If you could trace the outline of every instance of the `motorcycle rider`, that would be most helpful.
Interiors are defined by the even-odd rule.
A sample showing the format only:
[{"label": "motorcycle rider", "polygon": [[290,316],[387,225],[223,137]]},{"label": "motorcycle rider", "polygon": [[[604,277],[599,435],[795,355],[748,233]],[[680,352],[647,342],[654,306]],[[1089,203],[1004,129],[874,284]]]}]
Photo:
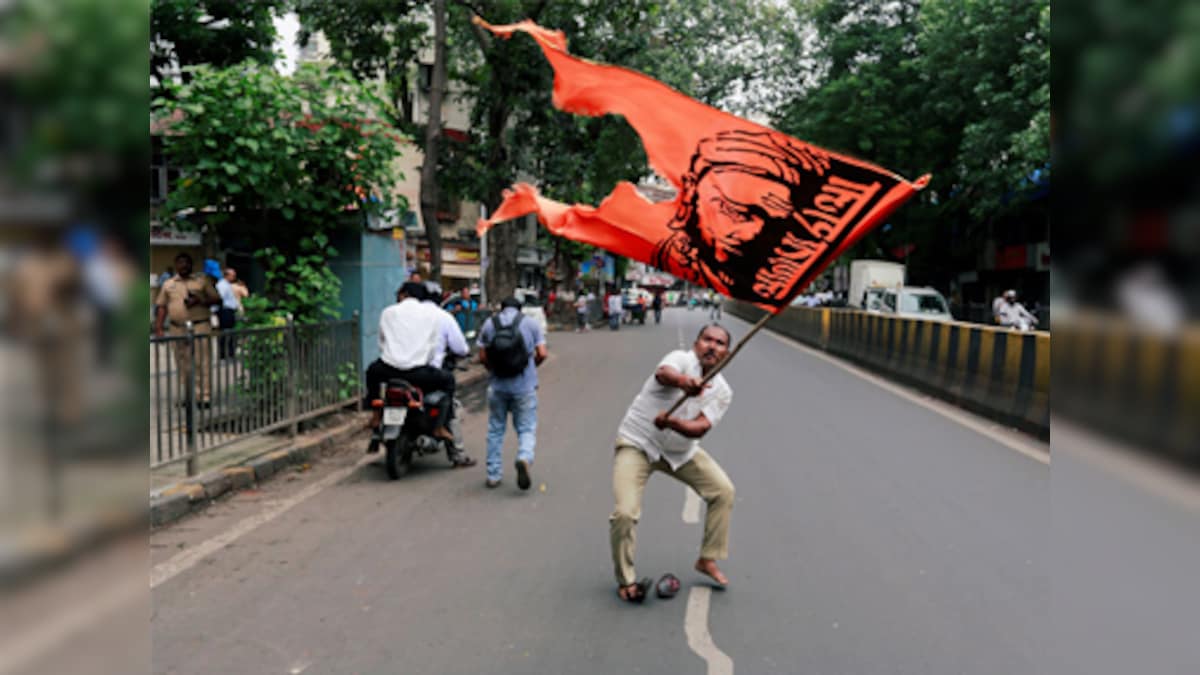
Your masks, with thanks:
[{"label": "motorcycle rider", "polygon": [[[442,326],[440,309],[422,302],[425,297],[425,287],[420,283],[410,281],[401,286],[397,293],[397,303],[384,309],[380,317],[379,333],[380,357],[369,366],[366,372],[366,391],[365,402],[368,406],[379,394],[381,385],[391,379],[403,379],[422,390],[425,395],[440,390],[453,398],[455,387],[454,376],[440,367],[442,357],[433,366],[433,352],[439,340]],[[433,432],[434,437],[454,443],[453,434],[443,426],[449,420],[443,420]],[[381,408],[372,408],[371,428],[379,430],[383,413]],[[377,450],[377,444],[373,442],[367,451]]]},{"label": "motorcycle rider", "polygon": [[[441,368],[453,377],[454,369],[454,359],[446,360],[448,355],[458,358],[466,357],[469,353],[469,347],[458,321],[453,315],[438,304],[437,300],[442,297],[442,290],[440,285],[433,281],[426,281],[426,295],[424,303],[436,309],[439,316],[439,330],[430,363],[433,367]],[[465,452],[461,426],[462,413],[461,404],[457,397],[453,397],[451,409],[446,425],[453,437],[453,441],[447,446],[448,458],[455,468],[464,468],[476,465],[476,461]]]},{"label": "motorcycle rider", "polygon": [[1005,291],[1000,301],[995,303],[994,308],[996,322],[1000,325],[1022,331],[1031,329],[1037,325],[1037,318],[1017,301],[1017,294],[1015,290],[1010,289]]}]

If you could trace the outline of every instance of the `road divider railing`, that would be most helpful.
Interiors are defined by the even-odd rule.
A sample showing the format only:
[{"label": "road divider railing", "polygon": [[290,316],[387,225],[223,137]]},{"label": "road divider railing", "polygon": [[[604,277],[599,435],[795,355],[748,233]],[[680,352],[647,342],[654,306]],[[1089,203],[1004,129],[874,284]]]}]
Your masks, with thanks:
[{"label": "road divider railing", "polygon": [[[1050,334],[1046,332],[1019,332],[984,325],[895,317],[849,309],[788,307],[766,325],[769,329],[835,355],[849,359],[872,370],[1010,426],[1014,426],[1044,438],[1049,438]],[[743,302],[725,301],[729,312],[748,321],[757,321],[765,311]]]},{"label": "road divider railing", "polygon": [[1124,442],[1139,451],[1155,453],[1195,469],[1200,467],[1200,325],[1192,324],[1168,331],[1133,323],[1118,315],[1078,312],[1056,319],[1054,326],[1058,354],[1052,380],[1055,392],[1055,416],[1072,420]]}]

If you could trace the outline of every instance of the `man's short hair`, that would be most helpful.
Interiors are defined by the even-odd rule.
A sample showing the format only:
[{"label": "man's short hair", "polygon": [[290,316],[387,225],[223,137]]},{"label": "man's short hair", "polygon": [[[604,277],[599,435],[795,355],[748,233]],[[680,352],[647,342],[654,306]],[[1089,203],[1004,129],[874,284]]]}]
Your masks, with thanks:
[{"label": "man's short hair", "polygon": [[519,300],[513,296],[505,297],[501,302],[501,308],[513,308],[520,309],[522,305]]},{"label": "man's short hair", "polygon": [[732,339],[730,331],[722,325],[716,322],[712,322],[702,326],[696,338],[697,342],[701,338],[704,332],[711,328],[715,328],[725,333],[727,344],[728,345],[732,343]]},{"label": "man's short hair", "polygon": [[194,261],[191,255],[185,252],[180,252],[175,256],[174,260],[179,261],[177,260],[184,259],[190,262],[194,262]]},{"label": "man's short hair", "polygon": [[409,281],[404,283],[398,290],[398,295],[404,295],[422,302],[425,298],[425,287],[422,283]]}]

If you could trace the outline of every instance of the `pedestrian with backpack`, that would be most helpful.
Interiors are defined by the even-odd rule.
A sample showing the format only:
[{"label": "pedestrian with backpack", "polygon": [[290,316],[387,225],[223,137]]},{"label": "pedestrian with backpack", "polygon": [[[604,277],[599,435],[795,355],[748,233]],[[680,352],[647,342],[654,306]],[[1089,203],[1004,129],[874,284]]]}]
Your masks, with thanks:
[{"label": "pedestrian with backpack", "polygon": [[520,301],[510,296],[501,303],[501,311],[483,324],[478,341],[480,360],[489,371],[490,379],[488,393],[489,415],[487,446],[487,487],[494,488],[502,483],[502,451],[509,413],[519,440],[516,465],[518,487],[526,491],[531,485],[530,471],[534,460],[537,418],[537,368],[547,357],[546,337],[537,322],[525,319],[520,310]]}]

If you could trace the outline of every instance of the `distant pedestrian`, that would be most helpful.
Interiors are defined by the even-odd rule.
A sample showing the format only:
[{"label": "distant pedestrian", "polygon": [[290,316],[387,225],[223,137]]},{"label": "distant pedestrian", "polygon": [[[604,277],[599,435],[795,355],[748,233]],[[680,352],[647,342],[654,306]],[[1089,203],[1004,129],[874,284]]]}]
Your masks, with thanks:
[{"label": "distant pedestrian", "polygon": [[607,301],[608,305],[608,318],[610,329],[614,331],[619,330],[619,328],[623,313],[623,301],[620,293],[614,293],[609,296]]},{"label": "distant pedestrian", "polygon": [[660,323],[663,309],[663,292],[659,292],[654,295],[652,306],[656,324]]},{"label": "distant pedestrian", "polygon": [[576,332],[582,332],[589,329],[587,317],[589,306],[588,300],[586,294],[580,293],[575,302],[575,307],[577,322],[577,327]]},{"label": "distant pedestrian", "polygon": [[240,279],[236,279],[232,282],[234,293],[238,301],[238,316],[243,317],[245,313],[244,300],[250,295],[250,291],[244,281]]},{"label": "distant pedestrian", "polygon": [[721,319],[722,313],[722,305],[720,296],[714,293],[709,293],[710,302],[711,302],[709,319],[713,321],[717,321]]},{"label": "distant pedestrian", "polygon": [[490,373],[488,393],[489,418],[487,439],[486,486],[493,489],[501,484],[503,459],[502,452],[508,417],[511,412],[514,428],[518,437],[518,450],[515,464],[518,486],[525,491],[531,486],[530,474],[535,454],[537,418],[537,368],[547,357],[545,335],[535,321],[524,320],[520,302],[513,296],[502,301],[500,312],[482,325],[478,342],[480,359]]},{"label": "distant pedestrian", "polygon": [[[233,283],[236,279],[236,271],[230,267],[226,267],[221,278],[216,284],[216,290],[221,298],[221,304],[218,311],[219,327],[222,332],[234,330],[236,318],[240,305]],[[235,337],[231,335],[222,335],[219,339],[219,359],[232,359],[236,353]]]},{"label": "distant pedestrian", "polygon": [[461,330],[465,334],[475,330],[475,314],[478,308],[478,303],[471,296],[469,287],[462,287],[459,296],[449,299],[444,306],[455,318]]}]

